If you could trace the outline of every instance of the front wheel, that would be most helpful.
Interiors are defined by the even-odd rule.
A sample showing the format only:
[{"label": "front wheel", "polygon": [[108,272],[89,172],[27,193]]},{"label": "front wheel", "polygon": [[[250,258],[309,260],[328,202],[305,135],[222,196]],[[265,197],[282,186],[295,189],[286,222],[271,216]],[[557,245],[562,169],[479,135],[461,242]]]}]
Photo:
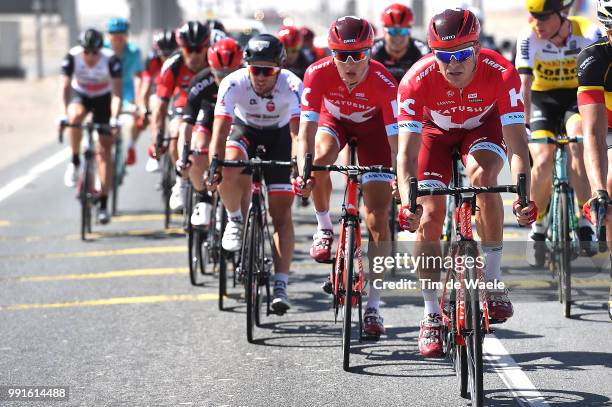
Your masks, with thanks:
[{"label": "front wheel", "polygon": [[354,240],[354,225],[349,225],[346,230],[346,243],[344,253],[345,267],[343,271],[344,299],[344,308],[342,313],[343,317],[342,343],[343,361],[343,368],[345,371],[349,371],[350,365],[350,348],[351,344],[352,314],[353,277],[354,265],[354,258],[353,256],[355,243]]},{"label": "front wheel", "polygon": [[[475,407],[480,407],[484,405],[483,372],[483,365],[482,346],[483,342],[482,319],[479,302],[479,292],[478,288],[469,288],[464,290],[469,296],[466,303],[466,329],[471,333],[465,337],[466,343],[466,351],[467,367],[469,378],[468,385],[471,401],[471,405]],[[476,270],[471,268],[468,273],[470,281],[477,281]]]},{"label": "front wheel", "polygon": [[568,318],[571,316],[571,252],[572,248],[571,244],[568,194],[567,189],[562,186],[560,192],[558,209],[559,222],[560,252],[558,258],[558,268],[560,301],[563,305],[563,312],[565,317]]}]

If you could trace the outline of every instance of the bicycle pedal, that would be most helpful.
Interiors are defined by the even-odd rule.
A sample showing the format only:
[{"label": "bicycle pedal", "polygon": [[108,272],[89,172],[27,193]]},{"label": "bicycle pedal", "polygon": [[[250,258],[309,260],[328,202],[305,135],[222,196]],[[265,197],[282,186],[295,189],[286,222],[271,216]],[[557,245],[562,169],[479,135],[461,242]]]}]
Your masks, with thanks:
[{"label": "bicycle pedal", "polygon": [[323,283],[321,287],[324,292],[331,295],[332,293],[333,295],[333,286],[331,280],[328,279]]},{"label": "bicycle pedal", "polygon": [[333,259],[325,260],[316,260],[316,259],[314,260],[318,263],[325,264],[333,264]]}]

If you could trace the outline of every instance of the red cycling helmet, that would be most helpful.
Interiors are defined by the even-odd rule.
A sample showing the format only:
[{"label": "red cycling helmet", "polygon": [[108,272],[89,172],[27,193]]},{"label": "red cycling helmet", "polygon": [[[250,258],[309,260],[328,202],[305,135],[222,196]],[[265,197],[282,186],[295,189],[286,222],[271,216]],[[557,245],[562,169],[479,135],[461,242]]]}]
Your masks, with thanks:
[{"label": "red cycling helmet", "polygon": [[225,38],[216,42],[213,46],[208,49],[207,56],[209,66],[213,69],[217,70],[234,69],[242,65],[243,57],[243,50],[234,38]]},{"label": "red cycling helmet", "polygon": [[410,8],[404,5],[397,3],[393,3],[384,9],[381,18],[384,27],[391,27],[395,26],[408,27],[412,26],[414,18],[414,14]]},{"label": "red cycling helmet", "polygon": [[352,16],[347,16],[337,19],[331,26],[328,35],[328,46],[330,50],[356,50],[370,48],[372,47],[374,34],[371,25],[364,19]]},{"label": "red cycling helmet", "polygon": [[480,34],[480,23],[474,14],[468,10],[456,9],[447,9],[441,13],[433,16],[429,24],[428,33],[428,44],[431,49],[442,48],[450,48],[467,43],[478,41]]},{"label": "red cycling helmet", "polygon": [[302,35],[303,41],[305,43],[309,43],[313,41],[315,35],[313,31],[309,28],[305,26],[304,26],[300,28],[300,31]]},{"label": "red cycling helmet", "polygon": [[303,42],[303,38],[302,34],[298,28],[294,26],[281,26],[277,32],[277,36],[281,41],[286,49],[295,48],[300,48]]}]

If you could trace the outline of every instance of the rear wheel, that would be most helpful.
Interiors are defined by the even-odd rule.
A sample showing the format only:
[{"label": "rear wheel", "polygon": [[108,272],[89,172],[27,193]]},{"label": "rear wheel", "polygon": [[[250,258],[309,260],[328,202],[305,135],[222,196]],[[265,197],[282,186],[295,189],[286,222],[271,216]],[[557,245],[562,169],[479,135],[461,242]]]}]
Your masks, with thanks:
[{"label": "rear wheel", "polygon": [[349,371],[350,365],[350,348],[351,344],[352,314],[353,279],[354,260],[353,256],[354,250],[354,225],[349,225],[346,229],[346,243],[344,253],[345,267],[343,271],[344,299],[344,307],[342,311],[343,319],[343,328],[342,333],[343,337],[342,341],[343,361],[343,368],[345,371]]},{"label": "rear wheel", "polygon": [[122,146],[122,140],[120,136],[117,136],[114,145],[114,151],[113,162],[114,166],[113,183],[111,208],[112,210],[112,215],[117,215],[118,199],[118,194],[119,188],[123,182],[123,178],[125,169],[124,162]]},{"label": "rear wheel", "polygon": [[210,234],[215,236],[215,244],[218,255],[219,267],[219,293],[218,306],[221,311],[224,307],[224,299],[227,294],[227,272],[228,254],[222,249],[220,244],[221,240],[221,235],[224,231],[227,220],[227,214],[219,200],[217,203],[217,214],[219,223],[216,223],[214,228],[210,231]]},{"label": "rear wheel", "polygon": [[90,160],[86,160],[84,171],[82,176],[79,195],[79,199],[81,206],[81,240],[85,241],[87,233],[91,231],[91,197],[92,175],[92,169],[91,171],[92,164]]},{"label": "rear wheel", "polygon": [[565,317],[569,318],[571,314],[571,237],[569,231],[569,227],[570,221],[569,217],[568,194],[567,190],[562,184],[560,192],[558,210],[559,208],[559,229],[560,247],[561,251],[558,258],[560,295],[560,300],[563,305],[563,312]]},{"label": "rear wheel", "polygon": [[166,229],[170,226],[171,211],[169,202],[172,191],[173,183],[172,171],[173,171],[172,165],[169,153],[167,153],[162,156],[160,165],[162,174],[162,198],[164,206],[164,226]]}]

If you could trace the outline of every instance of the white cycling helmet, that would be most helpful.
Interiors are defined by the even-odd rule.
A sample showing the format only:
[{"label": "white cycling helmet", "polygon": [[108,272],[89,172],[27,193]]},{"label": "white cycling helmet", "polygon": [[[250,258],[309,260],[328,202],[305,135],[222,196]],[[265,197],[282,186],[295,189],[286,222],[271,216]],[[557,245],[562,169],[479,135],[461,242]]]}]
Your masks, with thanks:
[{"label": "white cycling helmet", "polygon": [[612,0],[598,0],[597,5],[597,16],[600,23],[605,26],[607,30],[612,29]]}]

